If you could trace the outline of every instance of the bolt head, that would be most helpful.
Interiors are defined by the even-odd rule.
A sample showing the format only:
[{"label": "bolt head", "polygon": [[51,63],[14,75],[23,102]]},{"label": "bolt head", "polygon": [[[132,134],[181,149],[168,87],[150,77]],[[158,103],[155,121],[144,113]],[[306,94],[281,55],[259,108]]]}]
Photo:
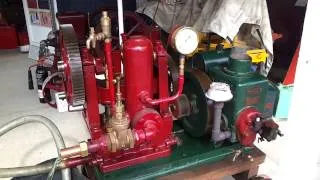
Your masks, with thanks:
[{"label": "bolt head", "polygon": [[256,122],[260,122],[261,120],[260,116],[259,118],[258,116],[256,119]]}]

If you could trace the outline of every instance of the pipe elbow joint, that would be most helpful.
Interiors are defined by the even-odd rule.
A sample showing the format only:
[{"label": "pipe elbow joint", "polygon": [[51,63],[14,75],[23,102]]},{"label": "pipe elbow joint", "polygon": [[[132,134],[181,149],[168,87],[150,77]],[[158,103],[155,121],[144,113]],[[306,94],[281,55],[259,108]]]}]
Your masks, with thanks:
[{"label": "pipe elbow joint", "polygon": [[212,137],[212,141],[216,143],[216,142],[220,142],[226,140],[226,139],[230,139],[231,137],[231,132],[229,131],[224,131],[222,132],[213,132]]}]

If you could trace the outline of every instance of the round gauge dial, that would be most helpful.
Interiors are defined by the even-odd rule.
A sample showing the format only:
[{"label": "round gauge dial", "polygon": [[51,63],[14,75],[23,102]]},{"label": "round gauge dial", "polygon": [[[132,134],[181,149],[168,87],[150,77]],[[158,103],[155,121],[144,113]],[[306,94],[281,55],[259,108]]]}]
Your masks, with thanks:
[{"label": "round gauge dial", "polygon": [[192,53],[197,49],[199,41],[198,35],[196,31],[189,27],[182,27],[180,28],[179,28],[174,32],[172,41],[173,45],[174,48],[180,53],[184,55],[187,55]]}]

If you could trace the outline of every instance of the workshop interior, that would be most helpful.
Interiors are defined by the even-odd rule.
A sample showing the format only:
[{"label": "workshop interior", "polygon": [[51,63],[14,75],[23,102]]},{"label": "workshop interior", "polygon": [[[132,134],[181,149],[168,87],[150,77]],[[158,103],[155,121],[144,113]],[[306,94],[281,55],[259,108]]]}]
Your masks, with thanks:
[{"label": "workshop interior", "polygon": [[[88,138],[71,144],[65,142],[64,131],[84,131],[72,128],[62,131],[55,123],[63,123],[67,118],[56,120],[51,119],[44,114],[30,113],[19,114],[5,123],[0,122],[0,138],[6,138],[6,134],[12,130],[18,131],[28,123],[41,124],[52,137],[55,146],[52,151],[56,151],[55,158],[37,160],[36,164],[25,166],[10,167],[0,166],[0,178],[19,180],[61,179],[65,180],[90,179],[220,179],[224,178],[261,180],[273,178],[267,174],[258,174],[258,168],[268,156],[256,144],[274,144],[286,135],[281,126],[288,118],[307,4],[306,0],[275,1],[269,0],[256,1],[252,0],[130,0],[5,0],[0,2],[0,48],[3,53],[10,52],[20,53],[25,56],[23,69],[19,69],[25,76],[19,78],[24,82],[19,90],[33,94],[31,100],[40,106],[54,110],[54,116],[61,117],[66,114],[76,113],[77,120],[84,122]],[[13,141],[24,141],[24,136]],[[23,99],[18,103],[24,103]]]}]

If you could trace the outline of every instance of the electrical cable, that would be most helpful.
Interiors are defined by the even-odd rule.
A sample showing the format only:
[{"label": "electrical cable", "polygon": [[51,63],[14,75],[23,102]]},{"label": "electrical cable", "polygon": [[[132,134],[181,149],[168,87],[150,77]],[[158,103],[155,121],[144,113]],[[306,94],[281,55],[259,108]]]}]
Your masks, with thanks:
[{"label": "electrical cable", "polygon": [[47,180],[52,180],[54,175],[54,173],[58,166],[61,161],[60,157],[59,159],[58,157],[54,162],[53,166],[51,170],[48,175]]},{"label": "electrical cable", "polygon": [[[54,140],[57,150],[59,158],[60,156],[60,149],[66,148],[63,138],[59,130],[55,124],[49,119],[43,116],[39,115],[29,115],[27,116],[19,117],[0,127],[0,137],[15,128],[28,123],[39,123],[45,126],[50,132]],[[26,176],[35,175],[41,173],[47,172],[54,168],[53,171],[56,169],[56,166],[52,166],[52,162],[51,164],[42,165],[34,166],[21,167],[11,168],[0,168],[0,178],[5,177],[13,177]],[[70,180],[70,169],[65,169],[61,171],[63,180]]]},{"label": "electrical cable", "polygon": [[[42,93],[43,97],[47,97],[45,96],[45,92],[44,90],[49,82],[50,82],[51,79],[59,75],[64,74],[61,72],[56,72],[52,74],[45,79],[42,85]],[[58,107],[57,106],[56,104],[53,104],[49,102],[47,102],[50,106],[54,107]]]}]

